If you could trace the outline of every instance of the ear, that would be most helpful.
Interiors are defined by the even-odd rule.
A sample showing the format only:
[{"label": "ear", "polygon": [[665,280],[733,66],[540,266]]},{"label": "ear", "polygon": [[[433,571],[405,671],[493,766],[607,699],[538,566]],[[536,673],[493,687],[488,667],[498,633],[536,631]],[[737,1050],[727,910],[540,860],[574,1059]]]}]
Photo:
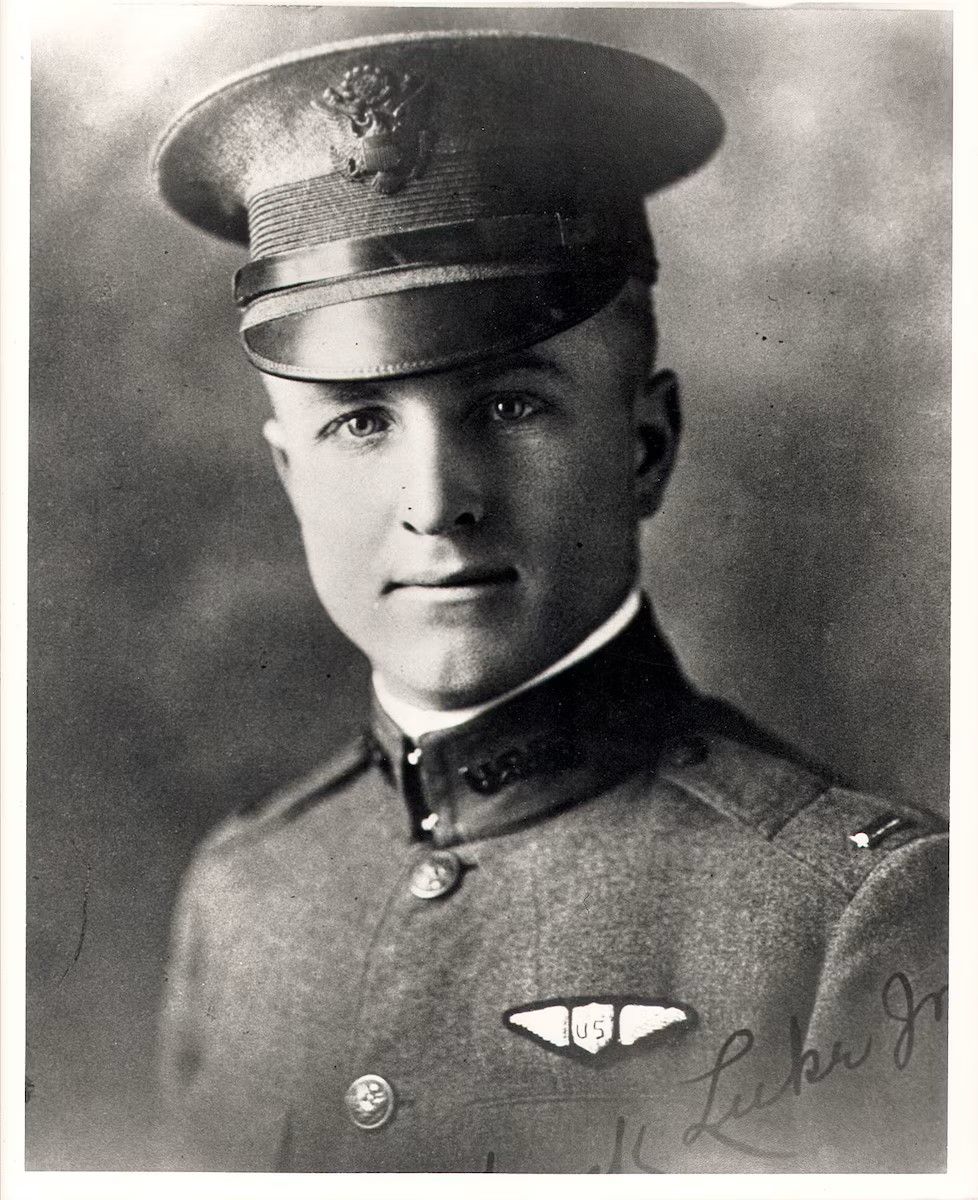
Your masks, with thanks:
[{"label": "ear", "polygon": [[288,455],[286,448],[284,431],[280,423],[276,418],[272,417],[267,420],[263,427],[263,435],[271,450],[273,461],[280,480],[291,502],[291,473]]},{"label": "ear", "polygon": [[652,516],[660,507],[676,456],[681,428],[678,381],[673,371],[663,370],[655,373],[641,383],[635,406],[635,460],[636,498],[640,519]]}]

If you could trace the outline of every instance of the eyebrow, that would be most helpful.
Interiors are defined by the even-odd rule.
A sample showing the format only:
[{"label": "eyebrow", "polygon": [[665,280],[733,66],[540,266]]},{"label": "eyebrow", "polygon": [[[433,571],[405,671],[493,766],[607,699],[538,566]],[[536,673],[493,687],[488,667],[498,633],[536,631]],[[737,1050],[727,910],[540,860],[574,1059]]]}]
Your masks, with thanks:
[{"label": "eyebrow", "polygon": [[377,399],[382,393],[377,381],[369,380],[340,381],[314,381],[315,389],[304,396],[305,402],[313,408],[329,405],[343,408],[356,406]]}]

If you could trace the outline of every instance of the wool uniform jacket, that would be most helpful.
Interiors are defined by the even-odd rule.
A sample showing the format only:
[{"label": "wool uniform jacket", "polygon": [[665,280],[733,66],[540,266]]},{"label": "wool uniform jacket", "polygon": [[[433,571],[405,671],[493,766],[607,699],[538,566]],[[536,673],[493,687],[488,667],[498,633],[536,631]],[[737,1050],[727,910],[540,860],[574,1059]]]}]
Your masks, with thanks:
[{"label": "wool uniform jacket", "polygon": [[409,742],[380,710],[370,731],[314,775],[212,833],[190,867],[178,905],[162,1022],[161,1061],[165,1113],[159,1165],[171,1169],[322,1171],[919,1171],[943,1169],[947,911],[946,834],[932,814],[847,790],[790,758],[729,707],[698,695],[684,679],[645,609],[617,639],[573,667],[463,725]]}]

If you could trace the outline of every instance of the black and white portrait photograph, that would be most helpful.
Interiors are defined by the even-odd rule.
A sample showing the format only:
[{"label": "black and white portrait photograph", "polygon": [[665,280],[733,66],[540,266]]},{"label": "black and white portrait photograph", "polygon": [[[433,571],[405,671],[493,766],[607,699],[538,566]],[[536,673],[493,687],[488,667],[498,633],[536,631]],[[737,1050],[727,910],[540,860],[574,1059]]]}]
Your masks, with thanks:
[{"label": "black and white portrait photograph", "polygon": [[13,938],[24,1027],[5,1034],[5,1074],[23,1058],[25,1107],[12,1154],[23,1176],[64,1197],[86,1172],[153,1179],[165,1194],[358,1196],[427,1179],[495,1194],[490,1176],[697,1175],[705,1198],[729,1176],[742,1195],[846,1196],[954,1196],[949,1172],[948,1037],[956,1038],[949,957],[949,829],[967,802],[951,772],[952,43],[959,14],[933,6],[382,6],[95,3],[40,7],[30,28],[29,286],[24,278],[24,395],[7,380],[4,409],[23,416],[26,470],[26,811],[9,854],[26,864]]}]

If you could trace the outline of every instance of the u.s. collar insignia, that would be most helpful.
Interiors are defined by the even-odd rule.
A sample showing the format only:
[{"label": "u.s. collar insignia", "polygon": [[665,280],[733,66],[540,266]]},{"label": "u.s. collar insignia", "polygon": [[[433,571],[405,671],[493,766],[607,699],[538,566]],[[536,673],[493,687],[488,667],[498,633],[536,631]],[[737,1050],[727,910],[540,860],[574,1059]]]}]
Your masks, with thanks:
[{"label": "u.s. collar insignia", "polygon": [[644,1051],[671,1034],[687,1031],[695,1026],[697,1019],[695,1011],[687,1005],[669,999],[606,995],[551,999],[509,1010],[502,1015],[506,1027],[557,1053],[591,1063],[605,1063],[626,1053]]},{"label": "u.s. collar insignia", "polygon": [[432,134],[425,126],[430,108],[431,88],[423,78],[409,73],[398,73],[386,67],[365,63],[349,68],[337,87],[327,86],[315,104],[347,123],[331,146],[334,159],[351,180],[367,183],[378,193],[388,196],[401,189],[408,180],[421,174],[431,149]]}]

